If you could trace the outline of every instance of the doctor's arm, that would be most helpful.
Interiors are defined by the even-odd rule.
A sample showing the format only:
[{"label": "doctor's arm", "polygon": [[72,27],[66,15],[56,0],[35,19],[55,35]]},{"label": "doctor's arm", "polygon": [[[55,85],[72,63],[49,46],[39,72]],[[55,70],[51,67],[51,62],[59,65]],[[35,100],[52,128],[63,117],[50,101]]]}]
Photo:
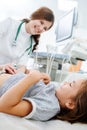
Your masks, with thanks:
[{"label": "doctor's arm", "polygon": [[8,32],[10,27],[11,27],[12,22],[11,18],[7,18],[4,20],[0,21],[0,37],[1,39],[4,35],[4,39],[5,37],[6,36]]},{"label": "doctor's arm", "polygon": [[14,67],[10,64],[5,64],[7,65],[0,65],[0,69],[1,73],[15,74],[21,72],[23,72],[27,74],[28,72],[29,74],[29,70],[27,69],[26,68],[26,67],[22,65],[22,67],[21,65],[18,69],[14,69],[16,68]]}]

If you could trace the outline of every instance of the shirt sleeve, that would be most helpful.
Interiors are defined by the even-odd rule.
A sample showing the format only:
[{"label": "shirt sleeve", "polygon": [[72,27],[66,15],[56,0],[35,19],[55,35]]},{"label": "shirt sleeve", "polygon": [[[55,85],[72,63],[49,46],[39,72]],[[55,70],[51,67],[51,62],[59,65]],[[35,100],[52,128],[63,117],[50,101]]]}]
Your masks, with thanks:
[{"label": "shirt sleeve", "polygon": [[11,25],[11,18],[8,18],[0,22],[0,37],[2,37],[8,32]]},{"label": "shirt sleeve", "polygon": [[56,103],[54,98],[52,102],[47,101],[43,99],[41,99],[37,96],[36,98],[30,98],[32,97],[28,98],[22,98],[24,99],[30,102],[31,102],[32,106],[32,109],[33,107],[31,114],[30,112],[27,116],[23,117],[27,119],[32,119],[42,121],[46,121],[50,119],[56,115],[58,112],[59,114],[60,108],[60,107],[57,100]]}]

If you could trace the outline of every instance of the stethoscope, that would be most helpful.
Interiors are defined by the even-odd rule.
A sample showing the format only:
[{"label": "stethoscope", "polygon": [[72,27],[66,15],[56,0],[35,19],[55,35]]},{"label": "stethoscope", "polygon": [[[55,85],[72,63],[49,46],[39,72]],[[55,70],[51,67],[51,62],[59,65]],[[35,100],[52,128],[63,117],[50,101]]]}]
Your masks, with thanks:
[{"label": "stethoscope", "polygon": [[[19,25],[16,33],[15,38],[12,44],[11,43],[12,47],[15,47],[17,45],[16,41],[17,43],[17,39],[19,35],[22,25],[24,22],[23,20]],[[30,46],[24,50],[24,52],[18,57],[21,58],[26,52],[29,56],[31,54],[32,50],[33,43],[32,42],[32,35],[30,38]]]}]

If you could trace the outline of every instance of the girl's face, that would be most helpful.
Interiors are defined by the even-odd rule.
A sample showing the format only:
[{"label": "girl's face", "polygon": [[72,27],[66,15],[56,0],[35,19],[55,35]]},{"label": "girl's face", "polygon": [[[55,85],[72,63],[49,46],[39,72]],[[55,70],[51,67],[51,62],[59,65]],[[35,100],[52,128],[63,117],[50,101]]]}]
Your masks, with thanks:
[{"label": "girl's face", "polygon": [[30,35],[35,35],[40,34],[48,30],[52,24],[53,23],[45,20],[31,20],[30,22],[25,25],[25,26],[27,33],[32,34]]},{"label": "girl's face", "polygon": [[56,95],[62,106],[66,106],[65,105],[68,101],[72,101],[74,98],[74,96],[75,98],[78,92],[81,88],[81,85],[83,81],[82,79],[80,80],[74,81],[70,83],[69,82],[65,82],[64,84],[57,88],[56,93]]}]

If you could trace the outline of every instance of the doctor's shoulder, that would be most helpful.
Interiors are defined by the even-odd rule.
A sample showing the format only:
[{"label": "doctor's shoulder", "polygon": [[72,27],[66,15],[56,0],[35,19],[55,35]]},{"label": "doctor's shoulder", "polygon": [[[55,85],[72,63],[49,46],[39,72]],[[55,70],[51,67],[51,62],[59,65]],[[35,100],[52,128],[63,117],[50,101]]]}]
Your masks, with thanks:
[{"label": "doctor's shoulder", "polygon": [[0,22],[0,28],[5,28],[3,29],[8,28],[9,28],[13,25],[20,23],[21,22],[10,17],[9,17],[1,21]]},{"label": "doctor's shoulder", "polygon": [[0,21],[0,32],[1,34],[6,32],[10,29],[12,22],[13,24],[13,19],[9,17],[10,18],[3,19],[5,20]]},{"label": "doctor's shoulder", "polygon": [[7,18],[6,18],[2,20],[0,20],[0,26],[3,25],[3,26],[8,25],[10,25],[12,20],[13,19],[9,17]]}]

